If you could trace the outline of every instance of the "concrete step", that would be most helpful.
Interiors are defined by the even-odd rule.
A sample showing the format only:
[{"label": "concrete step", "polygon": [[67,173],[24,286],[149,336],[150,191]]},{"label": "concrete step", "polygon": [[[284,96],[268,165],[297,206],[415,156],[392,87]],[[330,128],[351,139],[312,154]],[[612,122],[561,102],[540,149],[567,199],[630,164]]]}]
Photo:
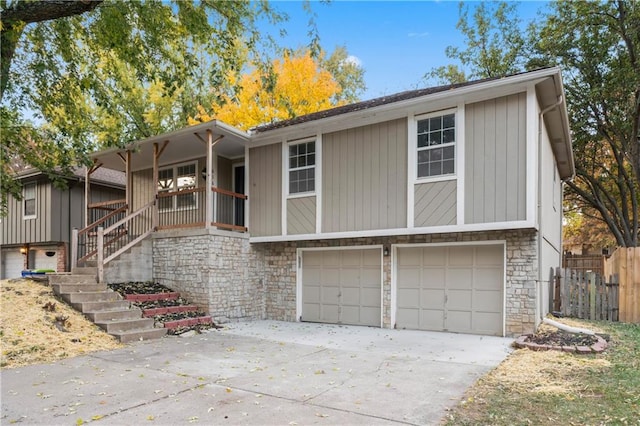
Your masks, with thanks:
[{"label": "concrete step", "polygon": [[153,328],[151,329],[147,329],[131,330],[119,332],[109,333],[116,337],[120,342],[125,343],[136,341],[148,340],[155,339],[163,337],[167,333],[167,329],[163,328]]},{"label": "concrete step", "polygon": [[119,319],[115,320],[99,321],[94,323],[103,329],[108,333],[113,334],[116,332],[122,332],[131,330],[152,329],[154,326],[154,320],[149,318],[139,318],[135,319]]},{"label": "concrete step", "polygon": [[71,273],[75,275],[90,275],[97,276],[97,267],[87,266],[83,267],[74,267],[71,269]]},{"label": "concrete step", "polygon": [[114,301],[103,301],[81,302],[70,303],[75,309],[83,313],[87,312],[91,312],[109,310],[119,310],[128,309],[130,306],[130,302],[125,300],[118,300]]},{"label": "concrete step", "polygon": [[67,283],[62,283],[60,284],[52,284],[52,288],[56,294],[67,293],[92,292],[107,291],[108,289],[107,284],[89,284]]},{"label": "concrete step", "polygon": [[60,296],[65,300],[72,304],[76,303],[89,302],[104,302],[122,300],[122,299],[119,293],[111,291],[95,291],[91,292],[85,292],[65,293],[61,293]]},{"label": "concrete step", "polygon": [[84,315],[92,321],[95,322],[103,322],[113,320],[138,319],[142,317],[142,311],[136,307],[132,307],[127,309],[107,309],[103,310],[91,311],[84,312]]},{"label": "concrete step", "polygon": [[83,283],[88,284],[96,284],[97,281],[96,276],[90,275],[50,275],[49,278],[49,282],[51,285],[55,284],[74,283],[79,284]]}]

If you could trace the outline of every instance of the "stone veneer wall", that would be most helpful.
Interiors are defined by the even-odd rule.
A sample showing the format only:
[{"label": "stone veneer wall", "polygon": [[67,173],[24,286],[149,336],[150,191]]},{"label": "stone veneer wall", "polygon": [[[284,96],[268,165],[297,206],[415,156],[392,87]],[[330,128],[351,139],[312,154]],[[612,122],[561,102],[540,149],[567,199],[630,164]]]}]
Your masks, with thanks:
[{"label": "stone veneer wall", "polygon": [[154,280],[180,293],[191,302],[207,310],[217,324],[235,320],[263,318],[265,294],[262,277],[262,267],[263,261],[261,253],[252,249],[246,235],[226,231],[197,229],[155,233],[153,237],[153,274]]},{"label": "stone veneer wall", "polygon": [[[538,277],[537,242],[535,229],[503,231],[386,237],[342,239],[336,240],[308,241],[253,244],[254,249],[261,254],[264,264],[265,314],[267,319],[290,321],[296,321],[296,249],[310,247],[327,247],[404,244],[417,243],[431,243],[506,240],[506,319],[506,333],[510,336],[533,332],[536,325],[536,284]],[[383,327],[391,327],[391,256],[386,256],[383,265]]]}]

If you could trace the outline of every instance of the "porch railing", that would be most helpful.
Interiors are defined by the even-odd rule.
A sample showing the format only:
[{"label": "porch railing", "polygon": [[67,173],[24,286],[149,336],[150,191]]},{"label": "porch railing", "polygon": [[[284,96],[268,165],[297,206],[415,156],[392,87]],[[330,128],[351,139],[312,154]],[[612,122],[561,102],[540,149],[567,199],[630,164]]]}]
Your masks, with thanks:
[{"label": "porch railing", "polygon": [[212,187],[215,197],[215,216],[212,225],[221,228],[237,231],[246,232],[247,228],[245,225],[245,207],[247,196],[245,195],[222,189],[216,187]]},{"label": "porch railing", "polygon": [[102,223],[102,226],[107,227],[126,216],[126,208],[127,206],[126,199],[120,199],[116,200],[112,200],[94,203],[88,205],[88,213],[89,219],[88,223],[94,224],[107,216],[109,217],[107,221]]}]

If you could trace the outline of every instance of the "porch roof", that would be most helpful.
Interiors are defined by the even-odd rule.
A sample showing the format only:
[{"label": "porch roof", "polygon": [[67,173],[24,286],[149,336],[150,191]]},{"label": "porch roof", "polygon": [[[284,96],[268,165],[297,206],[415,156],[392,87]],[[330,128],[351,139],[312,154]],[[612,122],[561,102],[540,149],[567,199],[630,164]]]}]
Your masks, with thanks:
[{"label": "porch roof", "polygon": [[128,149],[132,151],[131,162],[131,171],[147,169],[153,167],[153,144],[158,143],[161,147],[168,141],[159,162],[160,165],[182,162],[206,156],[206,148],[207,132],[210,131],[214,141],[218,140],[213,149],[220,155],[229,158],[236,158],[244,156],[245,148],[249,141],[249,134],[219,121],[213,120],[208,122],[179,129],[175,131],[155,136],[132,143],[123,148],[112,148],[94,153],[90,156],[105,167],[116,170],[125,171],[126,165],[122,157]]}]

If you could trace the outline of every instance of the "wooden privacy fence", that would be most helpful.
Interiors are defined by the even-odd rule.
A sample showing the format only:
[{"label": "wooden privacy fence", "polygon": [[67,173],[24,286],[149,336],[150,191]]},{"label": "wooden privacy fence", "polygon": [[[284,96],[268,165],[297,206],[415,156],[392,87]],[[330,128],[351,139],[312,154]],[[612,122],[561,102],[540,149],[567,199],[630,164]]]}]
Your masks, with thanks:
[{"label": "wooden privacy fence", "polygon": [[640,247],[624,248],[619,246],[605,263],[605,276],[617,274],[620,286],[619,307],[619,320],[623,322],[634,323],[640,323]]},{"label": "wooden privacy fence", "polygon": [[563,263],[562,267],[571,269],[575,271],[580,271],[584,272],[591,271],[601,275],[609,276],[604,272],[605,262],[605,255],[577,255],[565,254],[563,257]]},{"label": "wooden privacy fence", "polygon": [[556,282],[554,306],[554,310],[565,316],[583,319],[618,321],[619,317],[618,305],[619,297],[619,286],[615,275],[606,280],[601,276],[593,272],[578,271],[564,268],[559,268],[556,275]]}]

